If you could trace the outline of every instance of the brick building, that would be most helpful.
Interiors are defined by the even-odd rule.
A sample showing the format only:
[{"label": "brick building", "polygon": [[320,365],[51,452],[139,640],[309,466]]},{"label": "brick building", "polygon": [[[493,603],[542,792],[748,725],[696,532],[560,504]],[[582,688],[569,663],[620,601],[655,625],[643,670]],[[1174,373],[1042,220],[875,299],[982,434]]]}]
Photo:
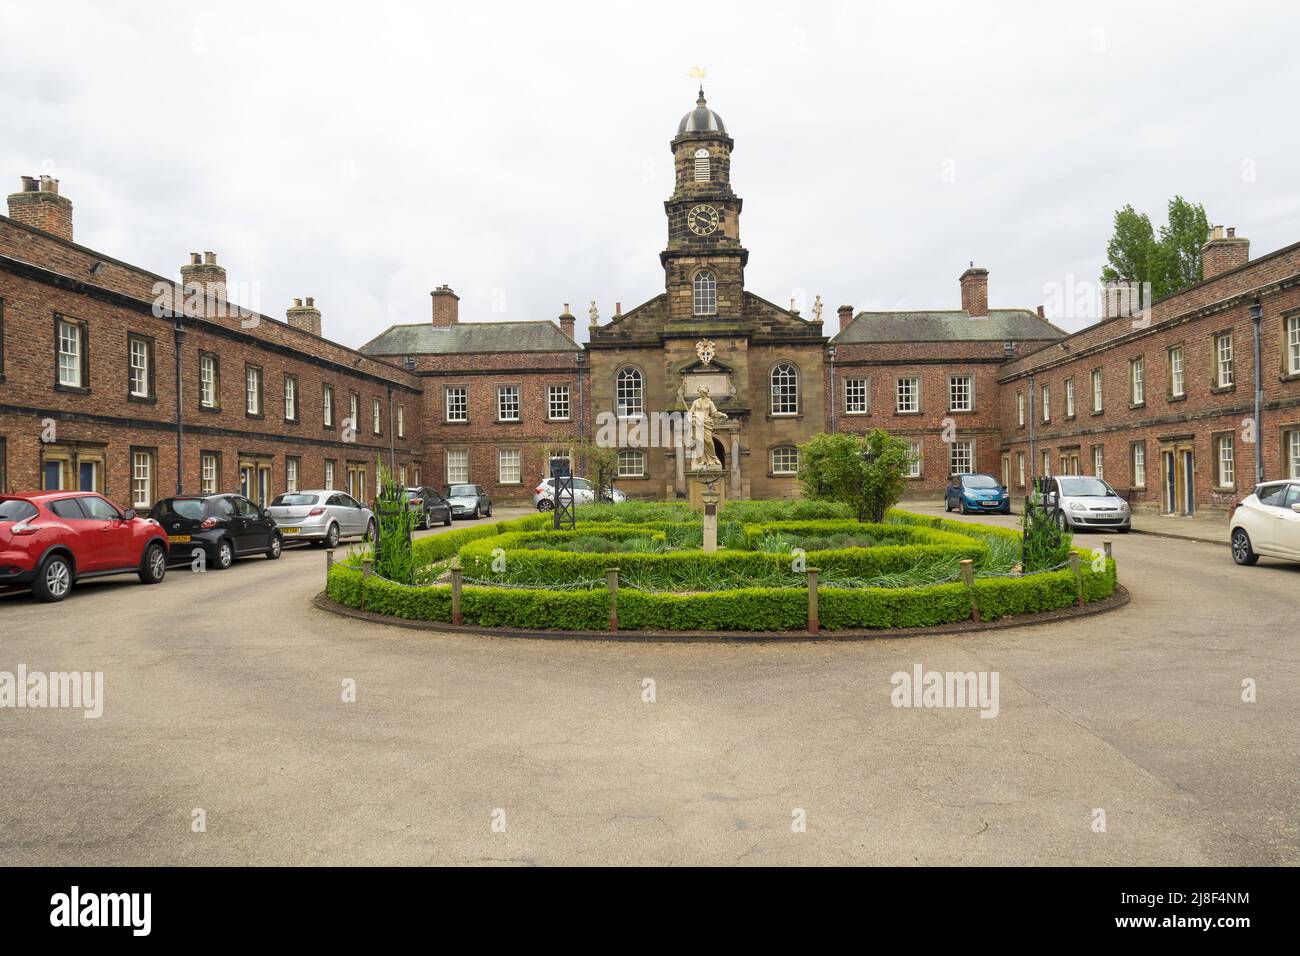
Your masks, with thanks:
[{"label": "brick building", "polygon": [[727,496],[764,498],[797,495],[798,445],[822,430],[862,433],[879,426],[913,443],[913,492],[937,493],[954,469],[995,473],[1018,494],[1043,472],[1096,473],[1131,493],[1136,508],[1175,515],[1225,508],[1262,474],[1300,476],[1300,244],[1250,261],[1248,241],[1220,228],[1204,245],[1204,281],[1154,304],[1147,316],[1109,318],[1068,336],[1036,309],[989,308],[988,271],[972,265],[960,275],[960,309],[862,313],[841,305],[839,334],[823,335],[820,299],[811,319],[759,297],[743,285],[748,253],[740,238],[741,199],[731,188],[733,139],[702,93],[671,141],[676,177],[665,207],[669,237],[661,254],[664,292],[601,323],[594,310],[587,346],[577,345],[568,306],[555,322],[461,322],[458,297],[446,285],[432,290],[430,322],[390,327],[356,351],[322,337],[322,315],[313,298],[295,299],[282,320],[249,313],[228,303],[226,273],[213,253],[192,254],[176,282],[74,243],[72,206],[54,179],[26,177],[0,220],[0,490],[82,486],[140,506],[168,492],[242,489],[259,500],[293,487],[336,486],[372,498],[379,458],[409,483],[478,482],[499,501],[527,501],[548,460],[594,439],[618,448],[618,487],[633,496],[660,499],[687,493],[681,436],[652,427],[658,418],[680,414],[702,384],[727,417],[714,434]]}]

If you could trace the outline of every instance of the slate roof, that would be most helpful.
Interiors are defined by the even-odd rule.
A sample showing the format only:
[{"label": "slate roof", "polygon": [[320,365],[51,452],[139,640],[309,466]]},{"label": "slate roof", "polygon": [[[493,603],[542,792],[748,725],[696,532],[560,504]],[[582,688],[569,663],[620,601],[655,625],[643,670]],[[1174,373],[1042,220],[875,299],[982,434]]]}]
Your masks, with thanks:
[{"label": "slate roof", "polygon": [[359,348],[363,354],[382,356],[432,354],[468,354],[510,352],[577,351],[581,348],[565,335],[551,321],[519,321],[515,322],[466,322],[447,327],[436,327],[427,322],[392,326]]},{"label": "slate roof", "polygon": [[937,341],[1016,340],[1054,340],[1066,337],[1066,333],[1032,311],[1020,309],[990,309],[988,318],[972,318],[965,310],[884,312],[859,312],[848,326],[831,339],[832,343],[888,343]]}]

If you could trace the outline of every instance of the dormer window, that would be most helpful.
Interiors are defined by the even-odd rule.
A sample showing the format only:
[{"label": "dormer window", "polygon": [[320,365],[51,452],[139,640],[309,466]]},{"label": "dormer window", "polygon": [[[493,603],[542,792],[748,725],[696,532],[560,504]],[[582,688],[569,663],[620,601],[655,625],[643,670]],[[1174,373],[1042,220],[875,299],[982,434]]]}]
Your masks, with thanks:
[{"label": "dormer window", "polygon": [[699,316],[712,315],[716,314],[716,280],[714,274],[710,271],[705,270],[696,274],[693,281],[693,314]]},{"label": "dormer window", "polygon": [[698,148],[694,154],[694,178],[696,182],[709,182],[711,179],[710,156],[708,150],[704,148]]}]

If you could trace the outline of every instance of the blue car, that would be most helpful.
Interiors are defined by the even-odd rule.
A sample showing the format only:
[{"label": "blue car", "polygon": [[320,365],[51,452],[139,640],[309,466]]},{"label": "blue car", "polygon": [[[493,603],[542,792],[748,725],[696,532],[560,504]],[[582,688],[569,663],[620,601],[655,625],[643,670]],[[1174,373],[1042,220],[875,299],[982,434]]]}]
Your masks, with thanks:
[{"label": "blue car", "polygon": [[952,475],[945,494],[945,510],[950,512],[956,507],[964,514],[975,512],[985,512],[1010,514],[1010,496],[1008,490],[996,479],[991,475],[979,473]]}]

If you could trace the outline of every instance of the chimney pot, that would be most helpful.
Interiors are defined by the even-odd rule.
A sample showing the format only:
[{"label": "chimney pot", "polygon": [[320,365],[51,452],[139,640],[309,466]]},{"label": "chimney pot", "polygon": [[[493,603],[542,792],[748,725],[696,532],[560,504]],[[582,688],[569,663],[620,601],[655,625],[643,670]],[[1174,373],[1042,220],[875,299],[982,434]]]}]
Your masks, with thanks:
[{"label": "chimney pot", "polygon": [[1227,227],[1227,238],[1235,238],[1235,227]]},{"label": "chimney pot", "polygon": [[314,307],[314,297],[306,297],[305,302],[306,306],[310,308]]},{"label": "chimney pot", "polygon": [[621,306],[621,302],[616,302],[615,307],[615,316],[621,316],[622,314]]},{"label": "chimney pot", "polygon": [[286,315],[287,323],[291,326],[311,333],[317,336],[321,336],[321,311],[314,306],[314,298],[308,297],[305,299],[293,298],[293,306],[288,309]]},{"label": "chimney pot", "polygon": [[209,251],[205,251],[203,254],[203,264],[213,265],[216,264],[216,256],[215,252]]},{"label": "chimney pot", "polygon": [[299,298],[293,298],[293,308],[300,308],[302,305],[302,300]]},{"label": "chimney pot", "polygon": [[1045,319],[1045,306],[1040,304],[1037,308],[1037,314],[1040,319]]},{"label": "chimney pot", "polygon": [[10,218],[30,227],[49,233],[68,241],[73,240],[72,203],[58,194],[58,180],[48,175],[35,176],[21,176],[21,191],[8,195],[8,211]]},{"label": "chimney pot", "polygon": [[1223,226],[1215,226],[1210,237],[1202,247],[1203,279],[1209,279],[1246,264],[1249,260],[1249,239],[1236,236],[1236,227],[1230,227],[1225,230]]}]

